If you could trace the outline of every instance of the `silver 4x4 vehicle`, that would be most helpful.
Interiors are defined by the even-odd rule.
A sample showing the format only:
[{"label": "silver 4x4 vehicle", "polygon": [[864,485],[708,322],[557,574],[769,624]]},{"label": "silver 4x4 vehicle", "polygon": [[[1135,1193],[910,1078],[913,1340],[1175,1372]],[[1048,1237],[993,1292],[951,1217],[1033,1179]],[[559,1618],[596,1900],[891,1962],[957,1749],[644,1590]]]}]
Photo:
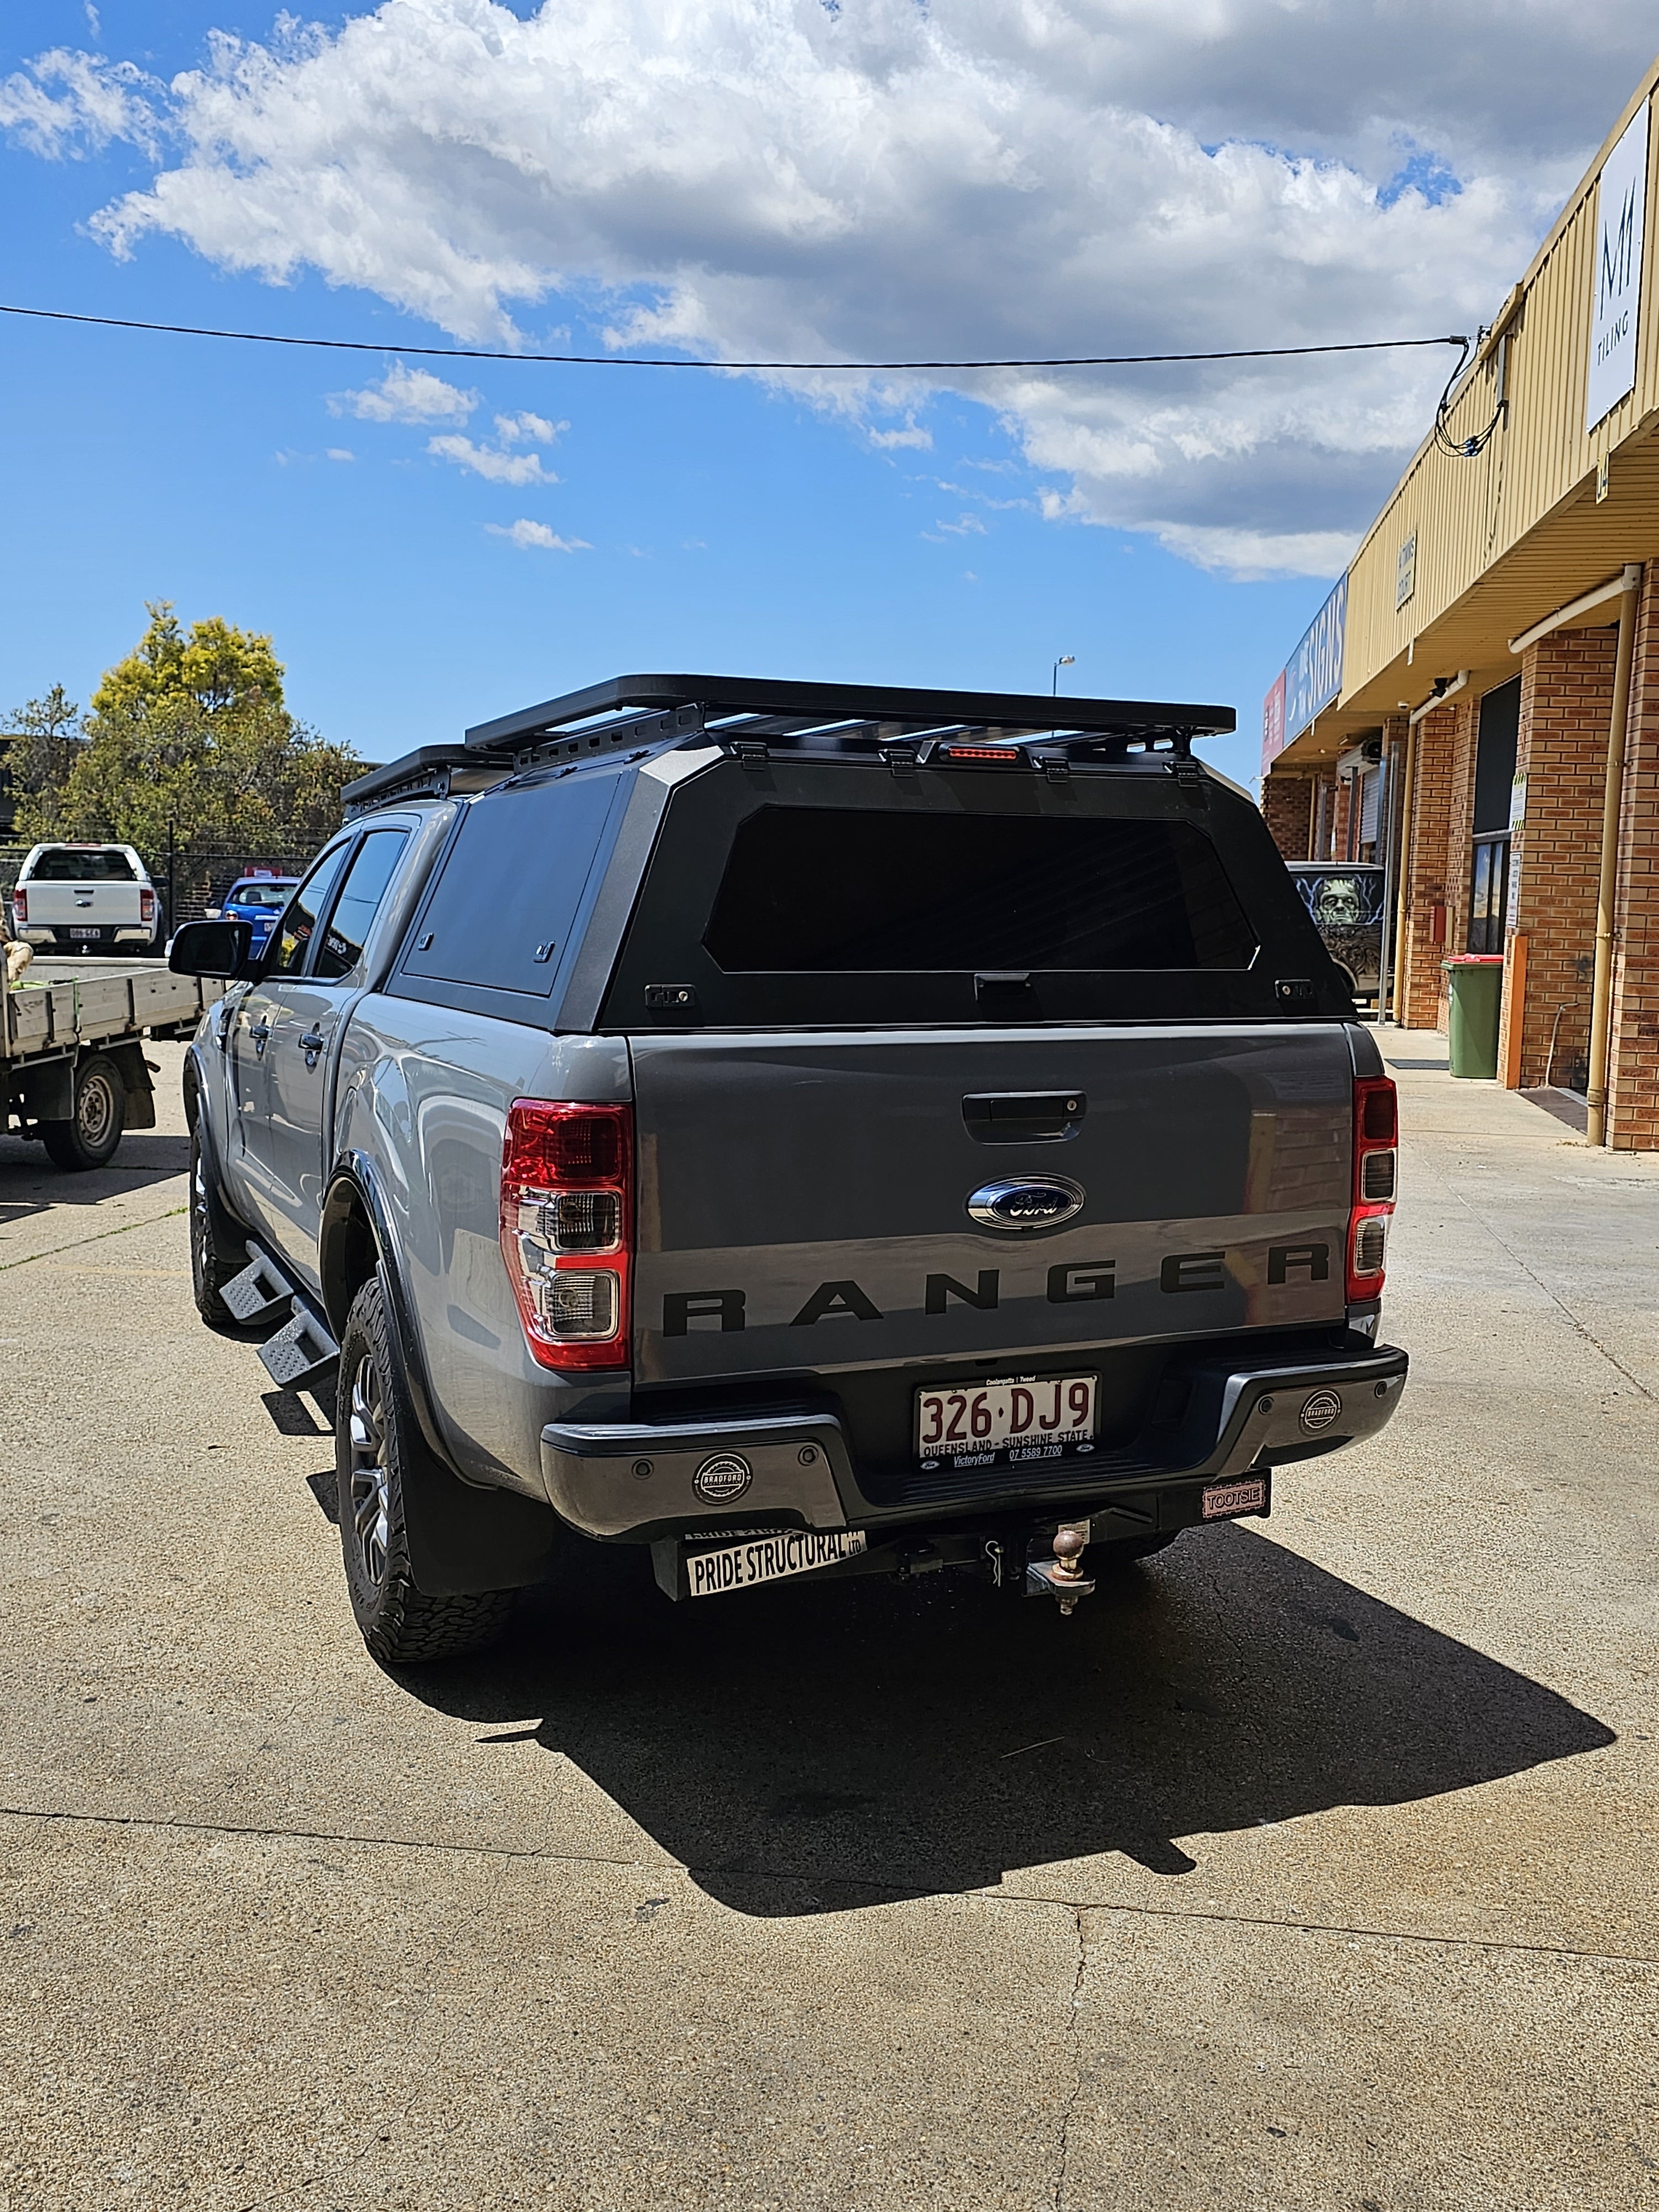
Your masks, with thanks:
[{"label": "silver 4x4 vehicle", "polygon": [[393,1663],[455,1653],[499,1630],[520,1588],[581,1572],[596,1544],[647,1546],[668,1595],[699,1600],[789,1575],[957,1570],[1073,1607],[1110,1559],[1151,1553],[1203,1522],[1269,1511],[1274,1470],[1376,1432],[1399,1401],[1407,1357],[1375,1341],[1395,1170],[1394,1089],[1255,807],[1192,757],[1192,738],[1233,726],[1224,708],[661,676],[622,678],[484,726],[369,774],[256,962],[245,921],[186,925],[172,962],[232,986],[200,1025],[187,1062],[195,1296],[207,1322],[275,1328],[260,1354],[273,1377],[335,1405],[338,1514],[352,1606],[372,1652]]}]

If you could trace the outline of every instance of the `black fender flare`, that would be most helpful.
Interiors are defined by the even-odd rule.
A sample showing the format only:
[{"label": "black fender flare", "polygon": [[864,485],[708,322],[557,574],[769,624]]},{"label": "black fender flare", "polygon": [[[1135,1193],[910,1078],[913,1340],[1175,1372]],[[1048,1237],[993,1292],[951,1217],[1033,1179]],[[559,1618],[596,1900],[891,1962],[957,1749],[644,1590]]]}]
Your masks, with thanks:
[{"label": "black fender flare", "polygon": [[349,1237],[351,1215],[359,1206],[367,1215],[404,1384],[427,1447],[460,1480],[435,1417],[419,1337],[416,1330],[381,1176],[373,1160],[354,1149],[337,1159],[320,1207],[318,1237],[318,1267],[325,1313],[337,1340],[343,1335],[353,1297],[376,1267],[351,1269],[344,1242]]},{"label": "black fender flare", "polygon": [[[355,1151],[337,1161],[324,1198],[319,1229],[319,1263],[325,1309],[337,1337],[343,1336],[346,1316],[337,1285],[349,1285],[351,1297],[368,1276],[360,1272],[354,1285],[339,1241],[349,1235],[352,1213],[358,1205],[367,1215],[374,1244],[374,1267],[386,1306],[392,1353],[427,1450],[410,1456],[404,1468],[403,1500],[410,1571],[416,1589],[429,1595],[474,1594],[527,1586],[545,1581],[570,1539],[554,1508],[514,1491],[471,1482],[458,1471],[439,1428],[381,1182],[374,1162]],[[350,1387],[343,1372],[341,1391]]]}]

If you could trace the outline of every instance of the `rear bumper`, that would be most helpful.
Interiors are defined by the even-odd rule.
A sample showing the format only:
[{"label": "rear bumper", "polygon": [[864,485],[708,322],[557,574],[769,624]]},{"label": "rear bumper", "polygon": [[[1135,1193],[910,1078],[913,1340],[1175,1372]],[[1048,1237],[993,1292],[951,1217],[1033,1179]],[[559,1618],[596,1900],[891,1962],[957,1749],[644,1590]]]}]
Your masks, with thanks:
[{"label": "rear bumper", "polygon": [[62,945],[73,951],[113,945],[149,945],[155,942],[155,930],[149,926],[134,923],[131,925],[80,925],[30,926],[15,933],[37,949]]},{"label": "rear bumper", "polygon": [[1190,1386],[1179,1419],[1120,1448],[1018,1474],[1006,1468],[976,1475],[941,1469],[878,1504],[864,1493],[841,1420],[821,1412],[690,1423],[549,1424],[541,1433],[541,1465],[550,1501],[568,1523],[594,1538],[646,1540],[690,1532],[769,1524],[825,1530],[895,1527],[975,1516],[1064,1509],[1210,1481],[1320,1455],[1376,1433],[1394,1414],[1409,1367],[1405,1352],[1352,1335],[1334,1356],[1193,1359],[1183,1370]]}]

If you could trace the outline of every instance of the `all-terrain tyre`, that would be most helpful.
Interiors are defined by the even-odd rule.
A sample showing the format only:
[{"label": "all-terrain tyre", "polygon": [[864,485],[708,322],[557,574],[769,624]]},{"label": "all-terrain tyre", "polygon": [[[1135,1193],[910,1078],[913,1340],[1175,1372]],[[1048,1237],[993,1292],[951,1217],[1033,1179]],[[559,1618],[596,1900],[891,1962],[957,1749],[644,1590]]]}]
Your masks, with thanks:
[{"label": "all-terrain tyre", "polygon": [[40,1130],[49,1157],[60,1170],[81,1172],[102,1167],[112,1158],[119,1144],[125,1127],[125,1086],[116,1062],[106,1054],[94,1054],[81,1061],[75,1073],[72,1115],[69,1120],[42,1121]]},{"label": "all-terrain tyre", "polygon": [[240,1269],[237,1263],[228,1264],[222,1250],[222,1237],[217,1217],[219,1213],[198,1129],[191,1126],[189,1171],[189,1226],[192,1294],[201,1320],[215,1330],[232,1330],[239,1325],[220,1294],[224,1283]]},{"label": "all-terrain tyre", "polygon": [[352,1304],[341,1346],[335,1427],[339,1526],[348,1589],[357,1625],[371,1655],[386,1666],[400,1666],[457,1656],[483,1648],[503,1634],[515,1611],[516,1590],[433,1595],[416,1589],[410,1573],[404,1501],[404,1480],[428,1455],[392,1345],[383,1291],[377,1278],[365,1284]]}]

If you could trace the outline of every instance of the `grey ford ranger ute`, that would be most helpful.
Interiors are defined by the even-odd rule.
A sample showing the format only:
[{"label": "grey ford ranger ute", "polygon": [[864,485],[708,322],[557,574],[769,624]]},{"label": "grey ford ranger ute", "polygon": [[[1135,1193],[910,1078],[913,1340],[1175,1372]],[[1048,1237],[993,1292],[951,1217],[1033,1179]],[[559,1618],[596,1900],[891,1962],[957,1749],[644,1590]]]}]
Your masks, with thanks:
[{"label": "grey ford ranger ute", "polygon": [[646,1547],[667,1595],[696,1600],[793,1575],[963,1571],[1072,1609],[1111,1561],[1149,1554],[1205,1521],[1268,1513],[1274,1470],[1376,1432],[1395,1411],[1407,1359],[1376,1340],[1395,1169],[1395,1090],[1253,805],[1193,757],[1192,739],[1233,727],[1228,709],[675,676],[625,677],[478,727],[368,774],[258,957],[237,921],[182,927],[172,964],[226,981],[186,1060],[194,1294],[210,1325],[264,1328],[268,1372],[334,1407],[339,1523],[353,1610],[374,1655],[391,1663],[458,1653],[500,1632],[521,1588],[580,1573],[596,1542]]}]

